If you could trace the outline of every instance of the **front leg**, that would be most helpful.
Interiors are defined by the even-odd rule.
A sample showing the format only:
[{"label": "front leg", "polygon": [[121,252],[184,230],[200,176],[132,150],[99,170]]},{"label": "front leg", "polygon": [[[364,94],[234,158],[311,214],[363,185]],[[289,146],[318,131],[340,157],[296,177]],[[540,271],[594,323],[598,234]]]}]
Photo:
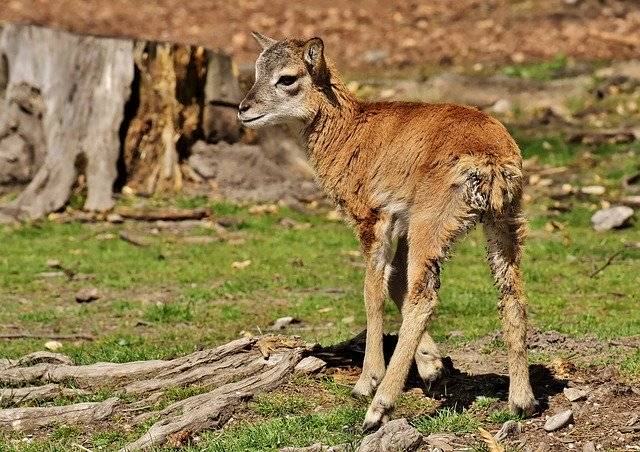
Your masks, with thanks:
[{"label": "front leg", "polygon": [[352,392],[356,396],[369,396],[373,394],[385,375],[385,365],[383,347],[383,327],[384,305],[387,294],[385,280],[385,268],[391,257],[390,218],[383,217],[368,226],[360,226],[360,238],[367,262],[364,289],[364,297],[367,322],[365,352],[362,373]]}]

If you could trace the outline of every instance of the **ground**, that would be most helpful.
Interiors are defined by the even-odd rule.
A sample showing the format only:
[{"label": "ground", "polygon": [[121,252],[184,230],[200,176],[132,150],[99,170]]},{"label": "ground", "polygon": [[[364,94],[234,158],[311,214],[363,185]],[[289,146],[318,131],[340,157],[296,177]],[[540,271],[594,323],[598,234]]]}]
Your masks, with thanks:
[{"label": "ground", "polygon": [[258,49],[248,34],[252,29],[279,38],[283,36],[309,37],[320,36],[326,41],[327,47],[343,68],[366,70],[377,66],[387,69],[419,65],[449,64],[466,65],[475,63],[516,62],[553,58],[557,55],[591,60],[635,57],[640,49],[640,13],[635,0],[490,0],[438,0],[426,2],[369,0],[358,2],[335,0],[330,2],[267,0],[246,0],[231,2],[213,2],[206,0],[161,0],[142,2],[91,0],[8,0],[0,15],[0,20],[26,21],[89,33],[188,42],[222,48],[232,53],[241,64],[252,64]]},{"label": "ground", "polygon": [[[78,363],[169,358],[236,338],[245,333],[264,334],[277,317],[292,316],[301,321],[284,330],[308,341],[330,344],[352,337],[366,326],[361,296],[362,262],[352,231],[330,215],[327,207],[311,205],[300,211],[281,206],[259,209],[200,198],[152,199],[154,205],[209,206],[213,211],[213,221],[162,224],[127,222],[123,224],[62,222],[69,214],[19,227],[4,227],[0,233],[3,248],[0,265],[3,308],[0,319],[4,332],[92,335],[93,340],[62,340],[62,351]],[[535,392],[544,399],[543,414],[525,423],[524,437],[532,444],[548,439],[539,426],[545,416],[568,404],[560,393],[567,380],[594,388],[610,388],[596,400],[611,418],[602,428],[600,411],[581,411],[580,426],[568,435],[575,442],[591,439],[614,448],[619,435],[610,435],[607,428],[624,424],[633,410],[634,393],[625,393],[640,382],[640,355],[637,351],[640,316],[637,306],[639,232],[636,227],[602,233],[593,232],[588,220],[600,199],[585,194],[564,201],[571,209],[559,209],[540,187],[527,188],[527,210],[531,229],[523,264],[533,331],[530,336]],[[462,241],[443,270],[441,301],[430,329],[457,368],[477,377],[449,377],[449,396],[412,390],[404,396],[395,415],[405,416],[424,433],[453,432],[461,444],[480,444],[472,435],[480,425],[494,432],[510,416],[505,409],[504,348],[498,334],[497,298],[484,257],[483,236],[477,230]],[[321,441],[330,444],[357,440],[366,403],[350,398],[349,391],[359,370],[345,367],[314,377],[296,377],[275,392],[255,398],[223,432],[205,432],[191,448],[222,450],[262,450]],[[568,144],[555,137],[546,139],[556,146],[576,146],[572,157],[549,156],[538,139],[519,138],[525,156],[542,168],[549,160],[570,168],[557,174],[568,179],[577,177],[585,186],[595,179],[614,190],[621,176],[637,168],[638,145],[589,146],[591,167],[584,169],[583,146]],[[88,432],[78,426],[60,427],[45,437],[10,436],[0,442],[0,450],[62,450],[74,443],[110,449],[139,432],[115,421]],[[46,339],[15,339],[3,342],[3,356],[12,358],[42,348]],[[101,298],[85,305],[75,302],[74,294],[83,287],[96,287]],[[150,246],[138,247],[118,238],[121,229],[149,240]],[[399,318],[394,306],[387,305],[388,331],[397,330]],[[50,274],[49,259],[77,275]],[[178,389],[166,394],[164,403],[194,394]],[[621,434],[625,444],[638,444],[638,436]],[[593,275],[614,254],[612,264]],[[251,261],[242,269],[235,263]]]},{"label": "ground", "polygon": [[[371,1],[366,7],[339,1],[334,9],[276,3],[265,10],[261,2],[211,5],[202,1],[136,3],[93,1],[12,1],[0,12],[0,18],[31,21],[99,34],[172,39],[226,47],[243,65],[251,62],[256,50],[245,34],[252,27],[271,34],[322,35],[341,66],[349,71],[349,86],[362,97],[460,101],[488,109],[504,120],[522,148],[528,180],[524,202],[530,228],[523,264],[531,325],[529,339],[532,380],[542,411],[523,423],[523,433],[507,443],[511,450],[570,450],[592,440],[604,450],[638,450],[640,434],[626,425],[640,407],[639,226],[595,233],[590,224],[591,215],[598,209],[640,192],[640,145],[632,133],[640,118],[640,77],[638,67],[604,60],[623,60],[637,53],[638,13],[633,1],[479,1],[432,2],[418,15],[409,3],[396,6]],[[351,338],[365,328],[362,294],[363,263],[352,231],[334,216],[331,205],[317,202],[257,208],[198,196],[140,199],[121,196],[118,204],[212,208],[211,220],[181,222],[85,222],[78,219],[79,198],[64,212],[30,224],[0,227],[0,335],[0,358],[14,358],[43,348],[48,336],[65,336],[60,351],[79,363],[171,358],[246,335],[266,333],[277,318],[290,315],[299,320],[280,332],[327,345]],[[393,416],[406,418],[424,434],[441,434],[449,444],[484,451],[477,427],[494,432],[511,416],[506,409],[505,349],[499,334],[496,292],[486,263],[483,234],[478,229],[462,240],[443,269],[441,299],[430,329],[454,367],[444,381],[426,391],[411,380]],[[255,397],[224,429],[186,438],[189,450],[274,450],[280,447],[357,442],[367,401],[356,400],[348,394],[359,373],[358,366],[338,366],[314,376],[294,376],[275,391]],[[69,450],[80,446],[94,450],[112,450],[141,434],[146,425],[132,426],[125,417],[87,427],[70,425],[29,435],[12,434],[0,439],[0,451]],[[575,425],[548,436],[541,427],[546,417],[567,408],[574,408]],[[590,390],[587,400],[571,405],[561,392],[568,384]],[[205,388],[175,388],[157,402],[161,406],[192,395]],[[397,331],[400,318],[391,302],[386,308],[387,332]],[[89,303],[77,303],[76,292],[95,286],[99,298]],[[113,393],[107,391],[72,401],[106,399]],[[605,194],[582,193],[581,187],[602,186]],[[122,240],[122,230],[145,247]],[[73,400],[60,398],[48,404],[65,404]]]}]

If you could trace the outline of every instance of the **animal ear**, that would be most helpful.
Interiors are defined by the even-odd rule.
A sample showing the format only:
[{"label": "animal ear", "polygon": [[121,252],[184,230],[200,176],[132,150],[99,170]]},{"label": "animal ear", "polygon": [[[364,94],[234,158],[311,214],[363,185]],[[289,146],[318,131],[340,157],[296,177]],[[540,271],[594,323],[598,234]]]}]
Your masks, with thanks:
[{"label": "animal ear", "polygon": [[262,48],[263,50],[268,48],[277,42],[277,40],[271,38],[254,31],[250,32],[254,38],[259,44]]},{"label": "animal ear", "polygon": [[330,86],[330,72],[326,64],[324,56],[324,46],[323,41],[319,38],[315,37],[307,41],[304,46],[303,57],[305,63],[313,81],[318,87],[326,88]]},{"label": "animal ear", "polygon": [[322,65],[324,65],[324,44],[321,38],[315,37],[309,40],[305,43],[304,50],[304,57],[305,63],[309,66],[313,68],[318,68]]}]

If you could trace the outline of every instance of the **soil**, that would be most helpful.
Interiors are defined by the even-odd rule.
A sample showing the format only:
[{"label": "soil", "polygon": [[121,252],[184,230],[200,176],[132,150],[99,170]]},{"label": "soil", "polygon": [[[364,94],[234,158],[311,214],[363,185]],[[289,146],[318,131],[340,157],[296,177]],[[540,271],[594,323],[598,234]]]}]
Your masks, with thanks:
[{"label": "soil", "polygon": [[[576,339],[554,331],[529,331],[529,350],[557,357],[549,362],[530,365],[531,382],[540,407],[539,411],[533,418],[522,421],[522,433],[505,441],[506,445],[519,448],[524,446],[537,451],[580,450],[585,443],[593,441],[599,450],[632,450],[640,445],[640,389],[634,382],[630,385],[618,373],[613,366],[593,366],[596,357],[622,356],[638,348],[640,337],[631,337],[613,341],[600,341],[592,337]],[[427,397],[433,397],[438,407],[449,407],[458,411],[471,408],[474,401],[480,396],[500,399],[493,408],[505,408],[508,392],[507,359],[504,348],[495,346],[501,334],[496,333],[449,351],[444,359],[447,375],[427,391],[422,387],[414,367],[408,383],[412,392],[421,389]],[[357,380],[364,351],[363,335],[354,338],[346,347],[336,346],[319,355],[333,366],[327,370],[338,381],[351,385]],[[542,428],[548,417],[568,409],[573,411],[574,421],[571,425],[550,434]],[[563,388],[576,387],[585,391],[587,395],[582,401],[570,402],[564,395]],[[449,442],[456,445],[477,443],[478,437],[466,434],[451,437]],[[396,341],[395,336],[385,336],[385,355],[390,355]],[[494,435],[501,425],[495,424],[489,429]],[[484,414],[476,408],[471,409],[478,418]]]},{"label": "soil", "polygon": [[449,64],[484,61],[523,61],[564,55],[581,59],[624,59],[637,56],[640,49],[640,12],[636,0],[529,0],[525,1],[499,0],[434,0],[429,2],[368,0],[358,2],[335,0],[330,2],[269,0],[244,0],[232,2],[213,2],[206,0],[135,2],[124,0],[8,0],[0,11],[0,20],[28,22],[99,35],[135,37],[202,44],[227,50],[242,64],[252,64],[258,49],[248,32],[256,30],[279,38],[283,36],[322,37],[333,56],[342,67],[356,69],[374,66],[397,67],[438,63]]}]

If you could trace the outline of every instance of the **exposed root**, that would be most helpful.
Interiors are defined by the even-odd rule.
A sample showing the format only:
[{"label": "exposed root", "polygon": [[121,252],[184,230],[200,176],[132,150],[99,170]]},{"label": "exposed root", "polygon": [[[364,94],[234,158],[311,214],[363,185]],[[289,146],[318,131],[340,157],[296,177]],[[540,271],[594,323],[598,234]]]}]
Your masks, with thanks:
[{"label": "exposed root", "polygon": [[65,406],[14,408],[0,410],[0,431],[32,431],[36,429],[53,425],[66,424],[82,424],[105,419],[111,416],[119,402],[119,398],[110,398],[102,402],[91,402],[75,404]]},{"label": "exposed root", "polygon": [[[242,402],[259,391],[271,390],[282,383],[300,361],[308,346],[295,338],[272,336],[268,337],[241,338],[213,349],[200,351],[172,360],[155,360],[124,363],[102,363],[75,366],[67,356],[46,352],[37,352],[16,360],[5,359],[0,362],[0,384],[14,386],[0,389],[0,404],[14,406],[21,403],[49,401],[61,395],[74,396],[85,395],[99,388],[112,388],[119,394],[142,396],[138,401],[125,405],[116,397],[100,402],[70,404],[65,406],[8,408],[0,410],[0,431],[15,431],[26,432],[63,423],[80,424],[108,418],[116,413],[133,417],[132,424],[139,424],[156,416],[161,418],[142,437],[126,446],[123,450],[134,450],[164,444],[176,435],[191,435],[206,428],[218,428],[223,426]],[[178,401],[157,412],[149,412],[162,397],[166,389],[191,386],[211,388],[206,392]],[[70,382],[74,383],[72,389],[63,387]],[[43,385],[24,387],[26,384],[39,384]]]}]

